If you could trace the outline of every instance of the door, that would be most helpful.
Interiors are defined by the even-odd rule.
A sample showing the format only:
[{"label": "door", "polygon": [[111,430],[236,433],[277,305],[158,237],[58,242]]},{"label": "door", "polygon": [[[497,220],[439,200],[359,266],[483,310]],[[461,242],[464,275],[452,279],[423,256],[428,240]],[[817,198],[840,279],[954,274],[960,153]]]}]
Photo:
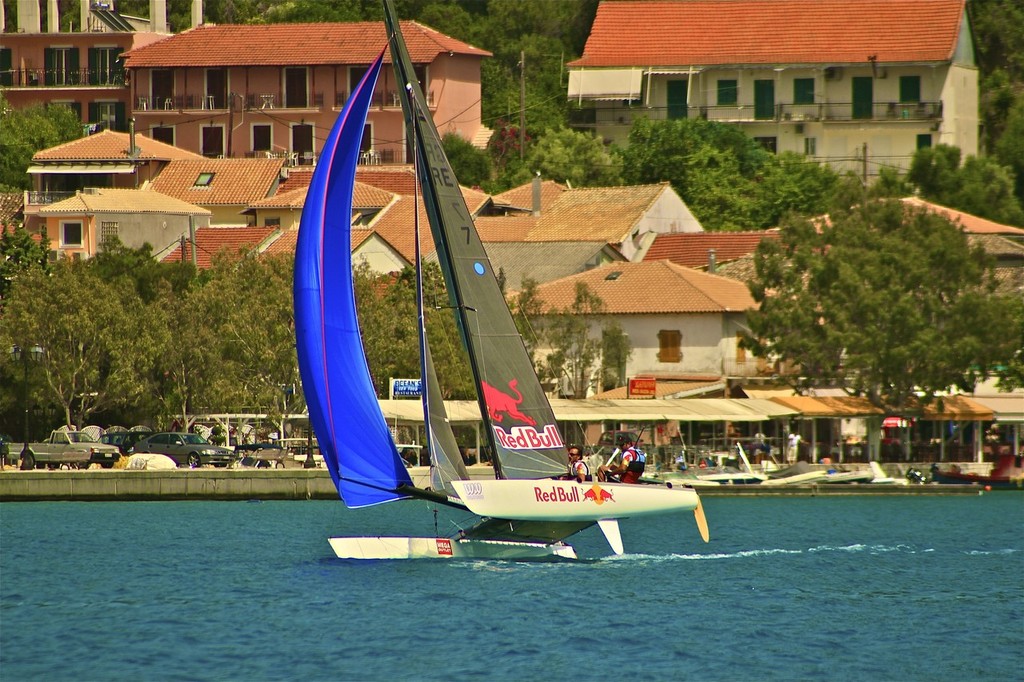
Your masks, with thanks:
[{"label": "door", "polygon": [[202,128],[202,152],[203,156],[215,158],[223,157],[224,153],[224,128],[220,126],[206,126]]},{"label": "door", "polygon": [[206,74],[206,98],[202,108],[215,109],[223,109],[227,108],[227,73],[226,69],[207,69]]},{"label": "door", "polygon": [[762,79],[754,81],[754,110],[755,119],[760,120],[771,120],[775,118],[775,111],[774,80]]},{"label": "door", "polygon": [[865,77],[852,77],[852,117],[855,119],[871,119],[873,110],[873,78],[869,76]]},{"label": "door", "polygon": [[297,124],[292,127],[292,152],[297,154],[298,163],[304,165],[309,165],[313,163],[313,126],[310,124]]},{"label": "door", "polygon": [[289,67],[285,69],[285,101],[284,106],[290,108],[304,108],[308,107],[307,75],[305,67]]},{"label": "door", "polygon": [[152,104],[154,108],[161,109],[170,109],[174,108],[173,98],[174,94],[174,85],[173,72],[168,69],[160,69],[151,71],[151,86]]},{"label": "door", "polygon": [[671,80],[667,81],[667,118],[670,120],[683,119],[687,118],[687,103],[688,81],[684,80]]}]

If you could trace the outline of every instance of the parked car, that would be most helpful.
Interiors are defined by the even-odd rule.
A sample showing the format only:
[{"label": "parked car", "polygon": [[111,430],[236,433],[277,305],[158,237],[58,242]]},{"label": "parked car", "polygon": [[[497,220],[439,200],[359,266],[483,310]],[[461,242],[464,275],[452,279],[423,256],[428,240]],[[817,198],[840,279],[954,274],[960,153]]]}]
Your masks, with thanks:
[{"label": "parked car", "polygon": [[133,449],[138,441],[154,434],[150,431],[118,431],[116,432],[107,432],[100,436],[100,442],[110,444],[117,446],[121,453],[126,455],[134,453]]},{"label": "parked car", "polygon": [[214,445],[198,434],[183,432],[162,432],[151,434],[135,443],[134,453],[153,453],[167,455],[179,466],[187,466],[191,468],[207,465],[225,467],[231,464],[236,454],[229,448]]}]

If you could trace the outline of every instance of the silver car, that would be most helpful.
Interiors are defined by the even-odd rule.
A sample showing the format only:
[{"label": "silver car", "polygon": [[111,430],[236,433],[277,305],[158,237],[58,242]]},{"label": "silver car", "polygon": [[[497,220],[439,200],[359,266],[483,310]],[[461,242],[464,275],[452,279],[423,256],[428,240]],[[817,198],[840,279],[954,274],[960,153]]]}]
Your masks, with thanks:
[{"label": "silver car", "polygon": [[231,464],[236,454],[229,448],[214,445],[198,434],[183,432],[160,432],[149,436],[137,442],[134,447],[134,453],[153,453],[167,455],[179,466],[194,468],[206,465],[225,467]]}]

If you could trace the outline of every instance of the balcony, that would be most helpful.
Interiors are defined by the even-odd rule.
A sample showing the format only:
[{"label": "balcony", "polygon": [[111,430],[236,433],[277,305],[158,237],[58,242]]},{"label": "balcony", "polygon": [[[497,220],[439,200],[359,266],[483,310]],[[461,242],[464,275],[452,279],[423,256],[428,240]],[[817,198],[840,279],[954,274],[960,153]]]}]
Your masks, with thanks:
[{"label": "balcony", "polygon": [[323,108],[324,96],[322,92],[316,92],[302,101],[294,101],[294,99],[284,99],[281,95],[274,93],[253,93],[244,95],[246,111],[255,111],[273,109],[319,109]]},{"label": "balcony", "polygon": [[[386,92],[375,91],[371,100],[371,106],[381,108],[401,108],[401,102],[399,94],[397,90],[390,90]],[[347,92],[337,92],[335,98],[335,108],[342,108],[345,104],[350,94]],[[433,92],[426,93],[427,104],[429,108],[435,108],[435,100]]]},{"label": "balcony", "polygon": [[126,85],[125,74],[123,70],[91,70],[86,68],[73,70],[53,69],[16,69],[0,71],[0,86],[14,88],[109,87],[121,88]]},{"label": "balcony", "polygon": [[44,206],[59,202],[72,197],[76,196],[76,191],[29,191],[27,198],[27,205],[36,206]]},{"label": "balcony", "polygon": [[570,125],[577,128],[589,128],[611,126],[631,127],[636,119],[664,120],[686,118],[699,118],[733,124],[772,122],[783,123],[802,123],[812,121],[829,121],[833,122],[852,121],[894,122],[905,121],[936,121],[942,119],[942,102],[937,101],[908,103],[886,102],[865,103],[837,102],[810,104],[779,103],[766,110],[750,105],[689,106],[682,108],[611,105],[577,109],[569,112]]}]

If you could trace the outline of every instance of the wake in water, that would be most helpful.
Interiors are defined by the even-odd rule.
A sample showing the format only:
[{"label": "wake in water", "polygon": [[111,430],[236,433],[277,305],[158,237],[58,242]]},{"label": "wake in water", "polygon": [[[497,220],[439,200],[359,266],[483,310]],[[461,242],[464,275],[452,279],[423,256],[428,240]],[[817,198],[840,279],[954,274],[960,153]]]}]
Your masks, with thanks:
[{"label": "wake in water", "polygon": [[[931,547],[917,547],[905,544],[887,545],[852,544],[850,545],[820,545],[804,549],[766,548],[714,553],[688,554],[673,553],[661,555],[638,553],[604,557],[597,560],[605,562],[637,561],[646,562],[696,561],[717,560],[744,559],[782,555],[847,554],[864,553],[874,555],[891,553],[908,554],[927,554],[939,551]],[[956,553],[970,556],[1011,555],[1020,551],[1014,548],[987,550],[960,550]]]}]

